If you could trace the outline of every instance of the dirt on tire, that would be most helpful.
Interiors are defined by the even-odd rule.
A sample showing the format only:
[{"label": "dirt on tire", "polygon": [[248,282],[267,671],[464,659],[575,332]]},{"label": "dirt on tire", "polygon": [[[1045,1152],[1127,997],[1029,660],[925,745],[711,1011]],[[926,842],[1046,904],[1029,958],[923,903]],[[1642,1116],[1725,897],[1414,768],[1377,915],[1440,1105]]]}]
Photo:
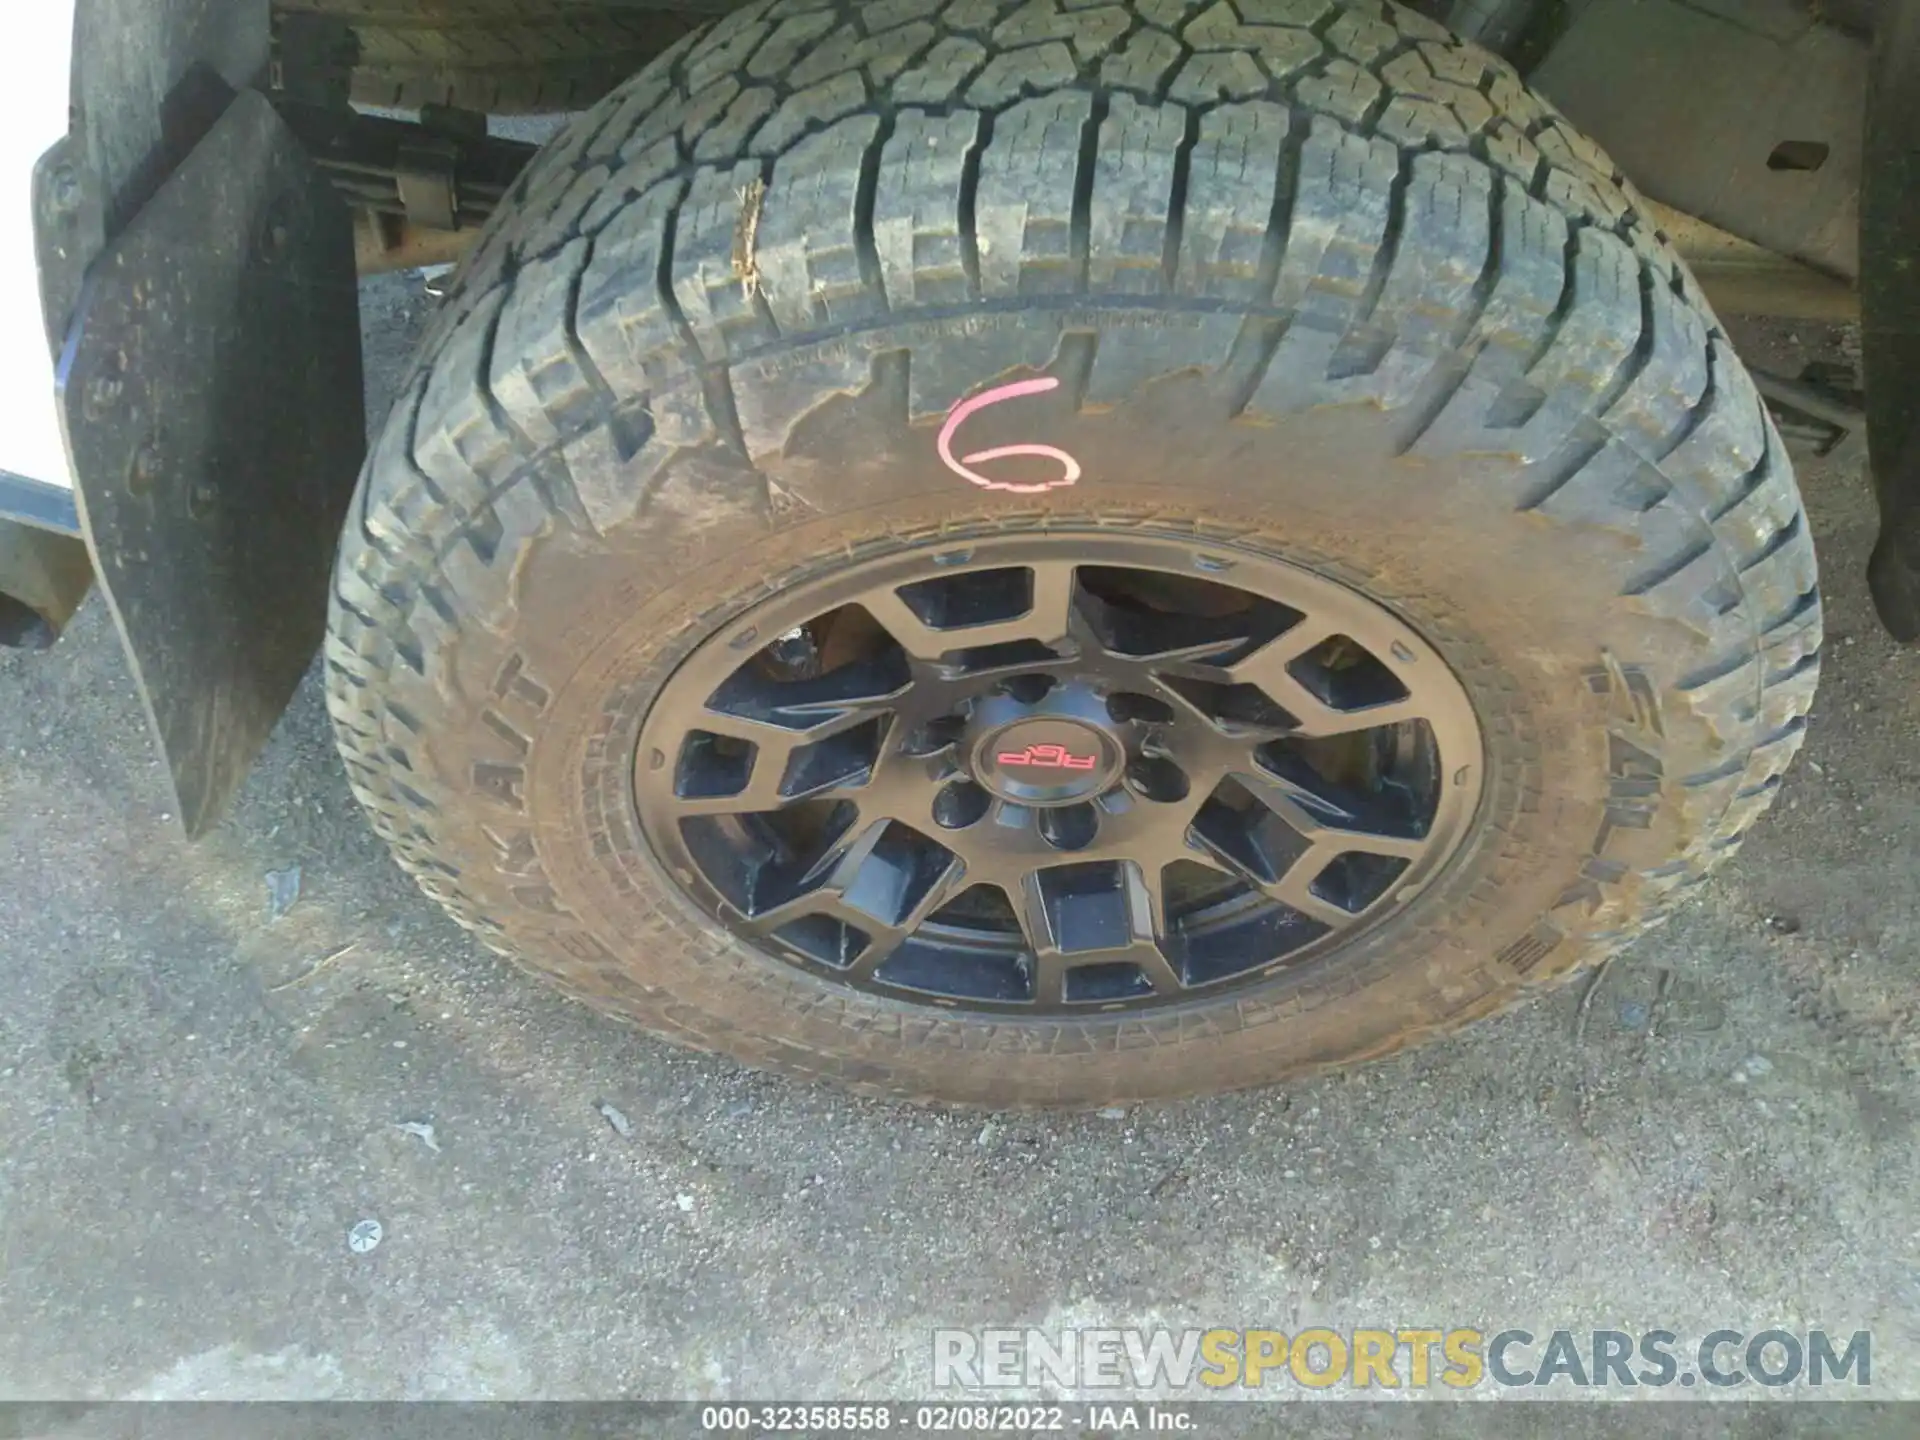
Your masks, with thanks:
[{"label": "dirt on tire", "polygon": [[[1817,676],[1820,616],[1814,561],[1789,465],[1758,397],[1697,289],[1606,158],[1496,60],[1409,11],[1361,0],[1163,0],[1068,10],[1042,0],[908,0],[837,6],[784,0],[752,6],[678,46],[587,114],[523,176],[458,282],[370,459],[341,553],[327,655],[330,705],[356,794],[420,885],[491,944],[593,1003],[680,1040],[875,1092],[996,1105],[1095,1104],[1249,1085],[1378,1055],[1491,1012],[1605,954],[1661,916],[1740,843],[1797,751]],[[632,738],[660,677],[761,595],[846,556],[1021,528],[1127,527],[1235,544],[1325,572],[1395,608],[1448,658],[1478,709],[1490,768],[1478,841],[1398,925],[1229,1001],[1146,1015],[1026,1022],[864,999],[749,951],[688,905],[639,840],[628,812]],[[941,421],[987,387],[1026,375],[1057,381],[1004,436],[1074,455],[1079,484],[988,484],[940,454]]]}]

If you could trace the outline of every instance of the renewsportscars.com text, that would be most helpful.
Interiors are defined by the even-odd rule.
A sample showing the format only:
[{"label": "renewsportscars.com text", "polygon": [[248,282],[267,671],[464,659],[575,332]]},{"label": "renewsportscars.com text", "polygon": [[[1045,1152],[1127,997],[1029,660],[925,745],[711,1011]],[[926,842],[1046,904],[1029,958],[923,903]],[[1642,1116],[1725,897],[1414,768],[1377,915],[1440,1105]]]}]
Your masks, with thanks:
[{"label": "renewsportscars.com text", "polygon": [[1315,1390],[1344,1387],[1357,1391],[1499,1388],[1690,1388],[1871,1386],[1871,1332],[1719,1329],[1690,1339],[1670,1330],[1553,1330],[1397,1327],[1283,1331],[1263,1329],[939,1329],[933,1333],[934,1385],[942,1389],[1016,1389],[1054,1393],[1101,1392],[1260,1391],[1292,1386]]}]

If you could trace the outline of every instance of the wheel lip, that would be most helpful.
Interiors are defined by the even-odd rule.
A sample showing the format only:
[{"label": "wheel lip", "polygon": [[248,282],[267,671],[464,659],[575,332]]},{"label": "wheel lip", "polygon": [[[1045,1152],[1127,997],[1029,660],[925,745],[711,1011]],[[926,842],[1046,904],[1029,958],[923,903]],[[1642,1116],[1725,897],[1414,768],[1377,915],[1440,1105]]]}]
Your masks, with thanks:
[{"label": "wheel lip", "polygon": [[[1167,1013],[1214,1002],[1224,992],[1270,982],[1367,942],[1441,885],[1469,851],[1490,787],[1485,732],[1471,694],[1439,650],[1390,602],[1374,598],[1302,561],[1221,539],[1177,536],[1145,529],[1116,533],[1090,521],[1084,529],[1055,520],[1043,528],[928,541],[857,558],[850,567],[775,589],[746,604],[685,653],[655,688],[638,723],[626,797],[633,829],[675,891],[723,929],[753,959],[913,1013],[1050,1022]],[[1186,985],[1178,996],[1113,1002],[1076,1001],[1057,1006],[936,995],[881,981],[850,983],[831,966],[797,951],[765,948],[737,927],[751,917],[712,884],[672,824],[662,834],[650,820],[644,794],[664,784],[671,800],[673,767],[648,743],[663,697],[692,682],[709,695],[763,644],[885,583],[897,587],[916,580],[1029,565],[1061,557],[1030,552],[1072,542],[1072,564],[1150,570],[1219,583],[1273,599],[1344,627],[1377,627],[1383,618],[1398,627],[1408,655],[1395,657],[1397,672],[1420,664],[1436,670],[1472,740],[1472,757],[1443,756],[1440,797],[1426,835],[1428,853],[1351,924],[1235,974]],[[1071,851],[1033,862],[1034,872],[1085,863]],[[1246,578],[1264,569],[1285,576],[1288,585],[1277,593]],[[882,746],[897,743],[897,720],[890,716]]]}]

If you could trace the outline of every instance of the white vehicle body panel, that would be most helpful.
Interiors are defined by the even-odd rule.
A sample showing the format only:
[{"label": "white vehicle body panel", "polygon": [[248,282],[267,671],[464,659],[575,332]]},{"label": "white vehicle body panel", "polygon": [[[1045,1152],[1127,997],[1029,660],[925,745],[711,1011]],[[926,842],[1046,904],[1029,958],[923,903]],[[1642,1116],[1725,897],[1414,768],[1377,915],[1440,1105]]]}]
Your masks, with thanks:
[{"label": "white vehicle body panel", "polygon": [[9,8],[7,41],[0,49],[0,211],[0,388],[0,470],[70,490],[74,484],[57,414],[54,365],[43,320],[32,208],[32,177],[39,158],[68,133],[76,0],[34,0],[29,4]]}]

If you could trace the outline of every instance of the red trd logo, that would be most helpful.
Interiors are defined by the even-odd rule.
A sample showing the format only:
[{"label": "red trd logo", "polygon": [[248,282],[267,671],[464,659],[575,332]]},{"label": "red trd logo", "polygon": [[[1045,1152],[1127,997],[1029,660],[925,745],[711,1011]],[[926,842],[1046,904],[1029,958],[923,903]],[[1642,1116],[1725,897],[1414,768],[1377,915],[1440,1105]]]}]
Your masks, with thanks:
[{"label": "red trd logo", "polygon": [[996,763],[1005,766],[1083,771],[1093,769],[1098,762],[1098,755],[1074,756],[1064,746],[1051,744],[1029,745],[1020,751],[1002,752],[996,755]]}]

